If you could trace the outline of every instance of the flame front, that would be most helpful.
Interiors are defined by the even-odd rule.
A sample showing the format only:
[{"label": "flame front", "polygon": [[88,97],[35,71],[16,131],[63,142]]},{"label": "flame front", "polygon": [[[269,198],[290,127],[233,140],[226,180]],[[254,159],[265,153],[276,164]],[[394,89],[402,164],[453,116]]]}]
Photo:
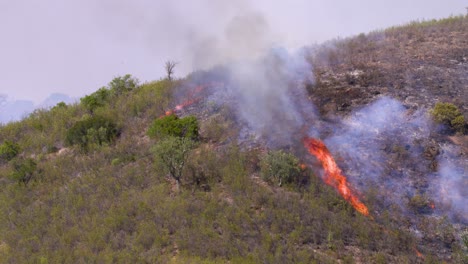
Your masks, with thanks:
[{"label": "flame front", "polygon": [[181,103],[175,106],[175,108],[170,110],[167,110],[164,115],[162,115],[158,118],[163,118],[164,116],[168,116],[176,113],[177,112],[184,110],[184,108],[196,103],[202,99],[201,97],[197,97],[198,93],[199,94],[207,88],[212,87],[220,86],[220,87],[224,86],[224,83],[218,82],[212,82],[205,84],[199,85],[193,88],[186,96],[188,99]]},{"label": "flame front", "polygon": [[325,183],[335,188],[343,198],[349,202],[357,211],[366,216],[369,216],[369,212],[367,206],[361,202],[357,196],[353,192],[350,188],[346,178],[342,173],[328,149],[322,141],[312,138],[306,137],[303,142],[305,146],[308,150],[310,154],[314,155],[321,163],[325,172],[325,177],[324,179]]}]

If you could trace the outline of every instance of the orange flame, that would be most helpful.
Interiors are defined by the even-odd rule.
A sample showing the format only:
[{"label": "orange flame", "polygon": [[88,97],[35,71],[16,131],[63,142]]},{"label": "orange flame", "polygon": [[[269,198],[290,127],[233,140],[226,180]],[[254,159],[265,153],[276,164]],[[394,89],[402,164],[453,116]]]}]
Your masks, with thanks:
[{"label": "orange flame", "polygon": [[305,137],[303,141],[305,146],[308,150],[310,154],[314,155],[322,164],[325,171],[325,183],[335,188],[343,198],[349,202],[357,211],[366,216],[369,216],[369,211],[365,204],[363,204],[350,188],[346,178],[342,173],[340,169],[336,163],[333,157],[324,143],[319,140],[312,138]]},{"label": "orange flame", "polygon": [[302,171],[306,170],[307,166],[305,165],[307,164],[301,163],[299,166]]},{"label": "orange flame", "polygon": [[418,258],[424,259],[425,258],[423,254],[419,251],[418,251],[416,247],[413,247],[413,249],[415,252]]}]

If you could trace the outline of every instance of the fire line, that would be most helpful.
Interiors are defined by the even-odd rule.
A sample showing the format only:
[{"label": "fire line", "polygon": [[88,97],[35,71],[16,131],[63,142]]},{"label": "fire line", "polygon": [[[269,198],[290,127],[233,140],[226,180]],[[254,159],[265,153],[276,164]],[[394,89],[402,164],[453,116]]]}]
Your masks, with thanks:
[{"label": "fire line", "polygon": [[369,216],[369,212],[367,206],[359,200],[359,199],[349,186],[347,179],[342,173],[340,168],[339,168],[330,152],[324,143],[320,140],[308,137],[305,137],[303,141],[305,147],[306,147],[310,154],[314,155],[321,163],[325,172],[324,182],[329,185],[335,188],[341,196],[353,206],[357,211],[366,216]]},{"label": "fire line", "polygon": [[216,82],[212,82],[210,83],[204,84],[196,86],[193,90],[190,91],[186,97],[190,98],[188,99],[177,105],[176,105],[174,109],[167,110],[164,115],[162,115],[158,118],[162,118],[176,113],[191,105],[196,103],[202,99],[201,97],[197,97],[195,96],[201,93],[201,92],[207,88],[212,87],[218,86],[222,86],[225,84]]}]

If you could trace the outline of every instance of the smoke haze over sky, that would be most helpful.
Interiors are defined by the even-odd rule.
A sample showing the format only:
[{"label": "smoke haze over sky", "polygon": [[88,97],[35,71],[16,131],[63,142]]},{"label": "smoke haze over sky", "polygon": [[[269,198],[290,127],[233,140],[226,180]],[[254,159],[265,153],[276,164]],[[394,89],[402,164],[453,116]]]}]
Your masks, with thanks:
[{"label": "smoke haze over sky", "polygon": [[438,18],[465,13],[466,2],[459,0],[372,1],[368,0],[354,1],[295,0],[291,1],[259,1],[197,0],[193,1],[105,0],[44,0],[40,1],[26,0],[9,1],[0,0],[0,28],[2,42],[0,52],[0,94],[6,94],[12,100],[31,100],[37,105],[53,93],[61,93],[76,97],[88,94],[107,84],[113,77],[129,73],[143,81],[159,79],[164,76],[163,63],[169,59],[179,61],[175,74],[180,77],[193,70],[240,56],[254,56],[265,47],[273,43],[289,48],[293,48],[322,42],[337,37],[344,37],[409,22],[413,20]]}]

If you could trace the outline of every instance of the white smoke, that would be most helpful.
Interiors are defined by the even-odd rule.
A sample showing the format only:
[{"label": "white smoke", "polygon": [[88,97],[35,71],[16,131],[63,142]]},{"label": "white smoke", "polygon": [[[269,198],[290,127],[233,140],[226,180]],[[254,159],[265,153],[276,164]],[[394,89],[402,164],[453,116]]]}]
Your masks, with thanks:
[{"label": "white smoke", "polygon": [[439,166],[438,174],[436,178],[432,183],[431,190],[432,194],[439,199],[438,201],[441,206],[448,208],[451,212],[451,217],[468,222],[468,159],[461,155],[460,149],[456,146],[449,144],[443,144],[441,148],[441,153],[438,158]]},{"label": "white smoke", "polygon": [[412,177],[427,170],[426,164],[421,161],[421,166],[406,162],[410,160],[422,160],[422,148],[416,143],[428,138],[430,131],[430,123],[423,112],[409,114],[405,107],[397,100],[387,97],[381,97],[371,104],[353,113],[334,129],[333,135],[327,138],[325,142],[333,153],[337,155],[340,163],[344,165],[344,170],[351,183],[359,189],[377,188],[379,191],[392,193],[399,192],[403,195],[390,195],[394,199],[390,202],[405,206],[405,196],[413,192]]},{"label": "white smoke", "polygon": [[[308,101],[304,84],[313,81],[311,65],[305,61],[303,54],[291,54],[283,48],[276,47],[257,59],[237,61],[226,65],[226,74],[228,84],[223,92],[228,93],[233,100],[229,100],[230,106],[236,113],[239,120],[245,125],[244,132],[255,138],[261,138],[272,146],[280,146],[291,145],[294,134],[307,124],[306,119],[315,119],[315,110]],[[227,102],[217,102],[222,105]]]}]

